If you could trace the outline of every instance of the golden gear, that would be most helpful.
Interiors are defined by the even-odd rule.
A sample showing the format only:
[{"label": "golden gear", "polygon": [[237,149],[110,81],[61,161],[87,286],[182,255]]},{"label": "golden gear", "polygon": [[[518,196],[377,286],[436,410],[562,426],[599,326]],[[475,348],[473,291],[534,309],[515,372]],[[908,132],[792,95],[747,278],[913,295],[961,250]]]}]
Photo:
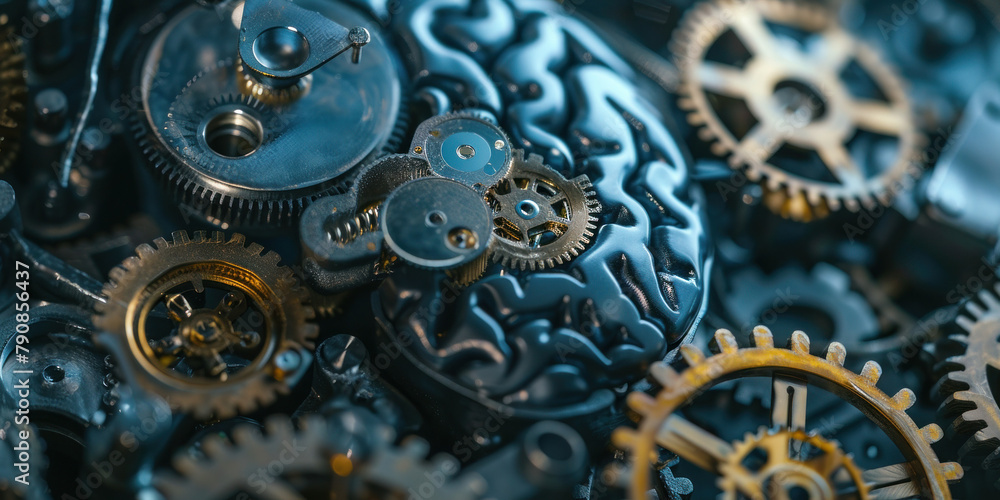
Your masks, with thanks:
[{"label": "golden gear", "polygon": [[752,340],[755,347],[740,349],[734,336],[728,330],[718,330],[713,338],[720,354],[708,357],[691,344],[681,346],[681,353],[689,368],[679,373],[665,363],[654,364],[650,373],[663,388],[655,398],[643,392],[633,392],[628,397],[628,406],[642,418],[637,429],[619,427],[612,436],[617,447],[631,451],[630,495],[634,500],[645,499],[650,483],[650,461],[655,459],[657,445],[667,449],[697,466],[718,474],[722,466],[734,452],[733,446],[681,417],[676,411],[702,392],[722,382],[745,376],[772,376],[774,391],[772,403],[772,428],[800,430],[805,428],[807,383],[831,392],[850,403],[878,424],[897,444],[907,462],[861,472],[872,498],[888,499],[917,497],[939,500],[952,498],[947,483],[962,478],[963,470],[957,463],[941,463],[930,445],[941,439],[943,431],[934,423],[919,429],[905,412],[915,402],[912,390],[903,389],[891,398],[876,387],[882,369],[876,362],[868,361],[859,375],[843,367],[846,354],[844,346],[836,342],[830,344],[825,359],[809,355],[809,338],[801,331],[793,332],[790,349],[774,348],[772,333],[765,327],[759,326],[754,329]]},{"label": "golden gear", "polygon": [[523,270],[541,270],[568,262],[581,253],[590,242],[596,228],[596,215],[602,209],[588,177],[584,174],[568,181],[559,173],[544,164],[541,156],[532,153],[526,160],[524,150],[515,150],[511,173],[487,192],[486,199],[493,212],[496,240],[493,251],[493,260],[511,268]]},{"label": "golden gear", "polygon": [[829,441],[814,433],[807,433],[800,429],[769,430],[763,427],[756,435],[747,433],[743,441],[733,444],[733,451],[720,466],[719,486],[725,500],[779,498],[843,499],[850,498],[865,500],[871,498],[861,472],[850,456],[842,451],[837,443]]},{"label": "golden gear", "polygon": [[[812,4],[782,0],[710,0],[693,7],[670,43],[681,78],[679,106],[687,111],[690,124],[699,128],[699,138],[710,142],[713,154],[728,155],[731,168],[744,171],[749,180],[763,183],[765,204],[781,216],[805,222],[845,207],[851,211],[889,204],[896,191],[912,182],[921,172],[917,158],[923,139],[915,123],[914,112],[901,80],[875,52],[836,23],[836,15]],[[898,140],[898,151],[892,163],[867,166],[854,159],[848,144],[861,130]],[[865,99],[853,94],[843,72],[859,68],[875,87]],[[810,34],[809,44],[776,37],[769,24],[789,27]],[[730,61],[719,61],[712,48],[733,42],[728,35],[736,34],[741,51],[728,46]],[[823,166],[805,170],[785,156],[776,160],[774,156],[794,153]]]},{"label": "golden gear", "polygon": [[13,163],[20,148],[19,142],[22,125],[25,121],[27,91],[25,66],[25,57],[21,47],[20,38],[5,26],[0,25],[0,174],[4,173]]},{"label": "golden gear", "polygon": [[172,234],[172,241],[157,239],[154,247],[144,244],[137,247],[135,254],[113,270],[103,292],[108,302],[98,304],[93,324],[102,331],[101,342],[114,351],[125,379],[150,393],[163,397],[176,409],[202,419],[213,417],[224,419],[269,404],[290,389],[289,385],[309,367],[307,352],[318,333],[318,326],[307,323],[315,317],[313,309],[302,304],[308,295],[289,268],[277,266],[281,256],[271,251],[261,256],[264,247],[256,244],[244,245],[244,236],[235,233],[227,242],[222,232],[195,232],[191,238],[183,231]]},{"label": "golden gear", "polygon": [[[945,370],[949,370],[937,385],[938,392],[946,397],[941,407],[941,415],[953,420],[952,427],[959,439],[960,446],[958,452],[960,460],[981,459],[981,466],[988,471],[1000,471],[1000,409],[994,391],[998,390],[995,384],[991,385],[992,373],[1000,368],[1000,284],[994,286],[994,290],[982,290],[978,295],[979,302],[970,301],[965,304],[961,315],[956,318],[956,322],[968,335],[951,335],[946,341],[959,345],[965,351],[958,355],[950,357],[943,364]],[[1000,481],[994,474],[995,486],[1000,490]]]}]

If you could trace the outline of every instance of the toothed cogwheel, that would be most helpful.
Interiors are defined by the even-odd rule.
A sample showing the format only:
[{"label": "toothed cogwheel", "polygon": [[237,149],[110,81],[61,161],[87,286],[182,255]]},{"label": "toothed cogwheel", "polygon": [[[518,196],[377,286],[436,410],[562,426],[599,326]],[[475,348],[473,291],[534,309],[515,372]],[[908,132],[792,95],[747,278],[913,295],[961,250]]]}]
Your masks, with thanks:
[{"label": "toothed cogwheel", "polygon": [[14,35],[12,30],[0,23],[0,174],[4,173],[13,163],[20,148],[19,141],[22,127],[25,122],[27,91],[25,64],[25,57],[21,47],[20,38]]},{"label": "toothed cogwheel", "polygon": [[727,330],[716,331],[713,342],[719,353],[709,358],[692,345],[681,346],[681,353],[689,368],[679,373],[665,363],[653,364],[650,374],[663,388],[655,397],[643,392],[633,392],[627,397],[628,406],[642,418],[637,429],[618,428],[612,438],[616,445],[631,452],[631,473],[630,496],[635,500],[643,499],[650,484],[650,461],[658,446],[674,452],[689,462],[708,471],[719,474],[735,452],[735,447],[682,417],[677,410],[704,391],[722,382],[745,376],[771,376],[773,389],[771,429],[805,430],[807,383],[834,394],[848,402],[877,423],[899,448],[906,462],[863,471],[862,476],[871,498],[894,499],[918,497],[938,500],[951,498],[948,483],[963,477],[963,469],[956,463],[939,461],[930,444],[942,439],[941,427],[932,423],[920,429],[905,412],[914,402],[914,392],[903,388],[891,398],[876,387],[882,368],[872,360],[866,363],[859,375],[843,367],[846,351],[840,343],[830,343],[825,359],[809,355],[809,338],[801,331],[793,332],[789,349],[774,348],[772,332],[759,325],[752,333],[754,347],[740,349],[734,336]]},{"label": "toothed cogwheel", "polygon": [[[388,427],[369,428],[371,422],[348,415],[350,427],[336,424],[317,415],[311,415],[301,420],[298,430],[287,417],[274,417],[266,422],[263,435],[255,425],[242,425],[232,430],[230,443],[216,435],[210,436],[201,445],[206,457],[199,459],[180,454],[172,461],[177,473],[166,471],[154,475],[153,485],[166,500],[185,499],[224,500],[232,498],[263,498],[288,499],[341,498],[374,499],[407,497],[409,488],[417,488],[438,471],[459,470],[453,458],[442,455],[424,461],[430,446],[420,439],[409,439],[397,448],[390,444],[394,434]],[[443,498],[473,500],[479,477],[449,481],[436,491]],[[454,462],[445,468],[444,461]]]},{"label": "toothed cogwheel", "polygon": [[872,498],[862,473],[849,454],[845,453],[836,442],[827,440],[815,433],[808,433],[800,429],[770,430],[762,427],[757,434],[747,433],[743,440],[732,445],[732,452],[720,466],[719,488],[723,491],[722,500],[783,498],[838,499],[851,499],[866,500]]},{"label": "toothed cogwheel", "polygon": [[[711,151],[718,156],[728,155],[731,168],[744,171],[749,180],[763,183],[765,205],[783,217],[804,221],[821,218],[844,207],[851,211],[889,204],[897,191],[907,188],[920,173],[918,153],[924,142],[902,80],[877,53],[838,24],[836,15],[815,4],[778,0],[711,0],[697,5],[688,13],[670,44],[681,78],[679,106],[688,113],[688,122],[699,129],[698,138],[711,143]],[[892,153],[892,161],[880,161],[882,146]],[[805,39],[795,39],[790,32],[801,33]]]},{"label": "toothed cogwheel", "polygon": [[186,232],[174,232],[170,242],[160,237],[153,246],[142,244],[135,254],[113,270],[103,292],[108,302],[98,304],[94,324],[102,332],[97,339],[112,352],[122,372],[122,382],[166,399],[174,409],[202,419],[225,418],[248,413],[273,402],[279,394],[287,393],[294,382],[308,369],[317,326],[309,323],[315,315],[311,307],[302,304],[308,295],[289,268],[277,265],[281,257],[257,244],[246,246],[244,236],[235,233],[227,240],[222,232],[195,232],[191,238]]},{"label": "toothed cogwheel", "polygon": [[497,237],[492,259],[509,268],[534,271],[554,267],[568,262],[585,250],[596,230],[597,214],[602,209],[588,177],[584,174],[568,181],[558,172],[544,164],[541,156],[532,153],[526,160],[524,150],[515,150],[511,173],[486,193],[486,199],[493,211],[494,233]]},{"label": "toothed cogwheel", "polygon": [[938,393],[946,397],[940,409],[942,416],[950,422],[960,444],[958,452],[960,460],[976,464],[977,468],[991,473],[995,488],[1000,489],[1000,479],[996,479],[996,471],[1000,470],[1000,411],[997,400],[1000,388],[996,386],[995,372],[1000,369],[1000,284],[996,284],[993,290],[982,290],[978,295],[979,301],[968,301],[955,321],[967,335],[952,335],[945,341],[958,345],[963,352],[944,361],[943,366],[947,372],[938,383],[936,389]]}]

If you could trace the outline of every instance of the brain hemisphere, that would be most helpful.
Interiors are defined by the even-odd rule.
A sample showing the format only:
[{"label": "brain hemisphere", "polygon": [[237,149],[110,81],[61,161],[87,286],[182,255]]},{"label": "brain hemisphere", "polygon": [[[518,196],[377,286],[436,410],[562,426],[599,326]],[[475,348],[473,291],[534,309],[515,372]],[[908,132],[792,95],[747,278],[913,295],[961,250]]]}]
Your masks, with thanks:
[{"label": "brain hemisphere", "polygon": [[[543,156],[547,164],[569,177],[585,174],[591,178],[603,208],[599,232],[590,248],[567,267],[526,277],[523,273],[487,279],[458,298],[454,322],[406,318],[407,305],[396,303],[386,309],[395,324],[420,337],[424,361],[461,380],[484,387],[496,397],[530,386],[545,386],[544,378],[571,365],[590,390],[640,376],[647,365],[681,342],[697,320],[704,305],[704,278],[710,259],[695,187],[689,182],[686,159],[659,116],[634,83],[636,73],[585,24],[555,11],[549,3],[529,2],[434,0],[422,3],[398,18],[418,88],[437,88],[450,102],[438,103],[445,109],[474,106],[493,111],[519,147]],[[602,300],[637,314],[633,323],[604,323],[595,336],[583,333],[579,315],[568,322],[559,320],[555,305],[574,312],[593,306],[603,315]],[[548,304],[549,316],[525,314],[539,304]],[[569,357],[556,347],[560,342],[576,345]],[[401,276],[388,288],[408,287]],[[555,289],[538,284],[547,281],[562,284]],[[441,337],[427,334],[446,331]]]}]

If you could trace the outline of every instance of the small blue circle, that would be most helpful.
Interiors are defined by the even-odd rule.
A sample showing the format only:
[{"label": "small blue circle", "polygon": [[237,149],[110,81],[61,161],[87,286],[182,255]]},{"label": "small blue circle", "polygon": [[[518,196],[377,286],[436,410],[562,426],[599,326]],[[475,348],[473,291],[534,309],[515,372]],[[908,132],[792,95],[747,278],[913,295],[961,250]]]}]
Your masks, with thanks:
[{"label": "small blue circle", "polygon": [[489,164],[492,157],[492,148],[486,139],[477,134],[469,132],[459,132],[453,134],[443,141],[441,148],[441,153],[444,160],[449,167],[464,172],[471,172],[483,170]]}]

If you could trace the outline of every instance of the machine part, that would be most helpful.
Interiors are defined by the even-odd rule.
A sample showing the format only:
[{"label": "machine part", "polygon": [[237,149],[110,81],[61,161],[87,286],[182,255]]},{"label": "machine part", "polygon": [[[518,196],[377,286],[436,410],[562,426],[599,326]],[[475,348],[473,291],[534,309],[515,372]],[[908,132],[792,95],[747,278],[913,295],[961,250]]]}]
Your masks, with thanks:
[{"label": "machine part", "polygon": [[318,327],[308,322],[315,316],[312,308],[302,303],[308,297],[290,269],[277,266],[281,256],[273,252],[262,255],[263,247],[254,243],[246,247],[244,236],[235,234],[227,241],[221,232],[208,233],[200,231],[189,237],[186,232],[174,232],[171,242],[161,238],[154,241],[156,248],[145,244],[138,247],[135,254],[113,270],[104,291],[108,302],[99,306],[93,321],[101,332],[100,341],[114,354],[125,382],[167,400],[173,408],[201,419],[224,418],[252,411],[272,403],[278,395],[286,393],[308,369],[313,338],[318,334]]},{"label": "machine part", "polygon": [[902,389],[891,398],[875,386],[882,373],[878,362],[868,361],[859,375],[843,367],[846,351],[841,343],[831,343],[824,358],[809,355],[809,338],[800,331],[793,333],[789,349],[774,348],[772,333],[765,327],[757,327],[753,333],[754,347],[740,349],[730,331],[718,330],[714,338],[719,354],[709,357],[691,345],[682,346],[681,353],[688,368],[680,372],[663,363],[654,364],[650,373],[663,389],[654,397],[642,392],[632,392],[628,398],[629,407],[641,417],[638,429],[619,428],[612,437],[616,445],[631,452],[632,462],[630,496],[634,499],[644,498],[650,484],[650,457],[656,456],[655,451],[659,446],[676,453],[684,459],[707,471],[719,473],[735,451],[733,446],[687,420],[675,411],[704,391],[722,382],[743,376],[772,376],[771,429],[805,430],[807,384],[819,387],[845,400],[876,422],[902,452],[906,462],[863,471],[862,477],[872,498],[908,498],[919,496],[936,500],[952,498],[948,484],[963,477],[963,470],[958,463],[939,461],[931,445],[943,437],[943,430],[935,423],[919,428],[905,412],[914,404],[915,396],[910,389]]},{"label": "machine part", "polygon": [[[507,440],[537,421],[554,419],[565,422],[589,436],[605,434],[615,413],[609,408],[615,401],[614,389],[641,376],[651,362],[663,358],[666,347],[662,334],[650,323],[643,321],[636,306],[615,290],[596,289],[569,276],[558,274],[537,274],[519,278],[511,275],[490,275],[462,291],[428,272],[404,268],[397,270],[383,282],[372,305],[379,325],[378,338],[368,346],[372,351],[401,352],[383,371],[387,379],[406,394],[414,395],[413,402],[426,414],[439,416],[427,422],[447,438],[460,440],[485,426],[493,428],[498,418],[504,421],[498,435]],[[479,443],[467,453],[480,456],[493,447],[491,443]],[[443,304],[447,306],[439,314],[428,314]]]},{"label": "machine part", "polygon": [[940,411],[943,418],[950,422],[959,444],[958,453],[960,460],[974,470],[987,472],[986,482],[992,482],[995,488],[1000,489],[1000,481],[995,477],[1000,467],[1000,409],[997,402],[1000,390],[996,383],[996,375],[1000,365],[1000,283],[991,290],[983,290],[978,295],[978,300],[967,301],[955,322],[964,331],[965,335],[952,335],[943,341],[958,347],[961,353],[943,360],[941,367],[945,372],[935,389],[944,399]]},{"label": "machine part", "polygon": [[[100,425],[105,421],[109,392],[103,383],[109,373],[104,360],[106,355],[98,350],[91,339],[93,331],[88,312],[80,308],[57,304],[38,306],[31,305],[26,323],[13,314],[1,324],[3,335],[0,341],[0,391],[19,398],[17,417],[21,419],[27,417],[34,428],[33,444],[44,441],[46,449],[30,449],[28,455],[44,457],[49,466],[49,474],[45,477],[42,470],[28,470],[30,482],[45,480],[54,490],[72,484],[73,476],[64,472],[75,468],[85,455],[85,437],[88,430]],[[0,408],[0,426],[5,425],[4,413],[8,408],[13,413],[15,406]],[[8,470],[4,477],[16,476],[13,465],[7,465]],[[24,332],[27,342],[19,341],[19,332]],[[21,401],[28,401],[29,407],[22,406]]]},{"label": "machine part", "polygon": [[481,192],[494,186],[508,175],[514,158],[510,141],[505,132],[496,125],[472,112],[459,112],[434,117],[422,123],[416,131],[410,149],[411,154],[420,155],[428,160],[432,174],[460,182]]},{"label": "machine part", "polygon": [[371,33],[362,26],[347,28],[317,12],[303,8],[287,0],[246,0],[243,5],[239,41],[239,53],[241,61],[256,79],[272,87],[280,88],[289,86],[348,50],[352,50],[352,63],[357,64],[361,62],[362,48],[371,41]]},{"label": "machine part", "polygon": [[853,461],[850,455],[844,452],[837,443],[829,441],[814,433],[807,433],[800,429],[769,430],[763,427],[756,435],[748,433],[743,441],[732,444],[732,451],[719,466],[720,477],[719,486],[725,500],[777,498],[846,498],[869,499],[868,486],[862,472]]},{"label": "machine part", "polygon": [[[844,345],[849,352],[872,353],[867,341],[876,339],[879,334],[879,322],[875,312],[862,295],[852,291],[850,277],[840,269],[828,264],[822,263],[814,266],[808,273],[798,266],[784,267],[767,276],[758,269],[751,267],[729,274],[727,278],[728,288],[723,294],[724,306],[734,325],[748,340],[754,327],[762,324],[775,331],[788,331],[784,325],[811,331],[813,354],[824,353],[830,341],[835,341]],[[777,344],[782,345],[786,339],[778,339]]]},{"label": "machine part", "polygon": [[593,238],[601,207],[589,178],[585,174],[568,181],[559,173],[544,164],[541,156],[532,154],[525,158],[524,150],[515,150],[511,174],[487,192],[486,199],[492,211],[496,247],[493,256],[494,261],[513,269],[536,271],[554,267],[568,262],[581,253]]},{"label": "machine part", "polygon": [[[352,408],[328,418],[312,415],[301,420],[297,431],[286,418],[275,417],[265,422],[265,431],[262,435],[256,426],[244,425],[234,428],[231,433],[232,443],[227,443],[216,435],[207,436],[202,444],[203,460],[178,454],[173,465],[177,472],[161,472],[154,477],[153,483],[165,500],[196,498],[208,500],[223,500],[244,495],[248,498],[308,499],[313,498],[395,498],[396,493],[406,495],[409,488],[418,488],[433,474],[441,474],[444,479],[458,471],[458,465],[452,457],[439,456],[429,462],[423,462],[429,446],[418,439],[406,441],[399,449],[391,445],[395,433],[364,409]],[[442,498],[471,500],[481,481],[477,476],[463,481],[450,480],[434,490]],[[276,457],[287,456],[290,446],[295,457],[279,469],[267,467]]]},{"label": "machine part", "polygon": [[[237,70],[236,52],[240,32],[229,18],[193,4],[170,19],[156,35],[135,76],[141,93],[141,110],[136,116],[136,132],[141,153],[187,212],[220,227],[280,228],[292,225],[311,201],[321,196],[346,192],[356,167],[398,148],[399,128],[405,126],[401,75],[396,59],[380,31],[372,31],[366,57],[357,64],[345,59],[333,60],[312,72],[309,91],[280,106],[271,106],[269,96],[246,92],[245,80]],[[294,5],[350,25],[367,24],[365,16],[342,3],[306,0]],[[171,54],[190,54],[179,59]]]},{"label": "machine part", "polygon": [[684,341],[701,317],[707,304],[706,271],[711,267],[712,247],[707,238],[701,186],[691,180],[689,160],[683,143],[677,141],[665,118],[652,103],[659,91],[646,93],[639,76],[588,24],[565,12],[575,4],[524,0],[510,1],[429,0],[407,4],[390,18],[404,45],[415,88],[422,88],[432,110],[475,109],[491,113],[513,141],[513,147],[543,156],[545,163],[569,179],[586,173],[603,207],[599,230],[588,249],[566,267],[591,289],[616,291],[634,301],[644,318],[658,327],[672,349]]},{"label": "machine part", "polygon": [[1000,182],[1000,174],[988,167],[1000,153],[997,142],[984,139],[1000,135],[1000,87],[995,84],[987,84],[980,87],[966,108],[961,120],[951,138],[940,138],[934,149],[940,152],[940,157],[923,193],[929,206],[928,214],[938,220],[978,238],[989,240],[997,237],[1000,226],[1000,207],[991,208],[996,202],[990,187]]},{"label": "machine part", "polygon": [[[39,437],[38,429],[31,425],[16,425],[14,411],[17,402],[5,391],[0,389],[0,461],[11,472],[0,477],[0,500],[49,500],[51,496],[43,479],[47,471],[48,465],[45,454],[45,443]],[[14,448],[23,447],[20,442],[26,442],[30,451],[27,462],[17,459],[20,451]],[[23,473],[13,464],[26,464],[28,469]],[[22,440],[21,431],[28,432],[28,440]]]},{"label": "machine part", "polygon": [[[903,82],[875,51],[839,26],[836,15],[812,3],[777,0],[709,0],[690,10],[670,45],[682,78],[678,105],[688,113],[688,121],[699,129],[699,138],[711,143],[712,154],[729,156],[729,165],[765,187],[765,204],[781,216],[804,222],[820,218],[843,207],[853,212],[881,204],[888,205],[902,187],[909,187],[922,171],[918,154],[923,141]],[[724,52],[712,49],[728,44],[736,44]],[[889,153],[873,155],[869,152],[884,149]],[[783,27],[780,36],[772,26]]]},{"label": "machine part", "polygon": [[26,116],[27,87],[26,83],[25,58],[19,37],[13,35],[12,29],[0,22],[0,174],[4,173],[13,164],[20,149],[20,139]]},{"label": "machine part", "polygon": [[429,177],[411,181],[397,188],[386,200],[382,209],[380,222],[387,246],[406,263],[425,269],[448,270],[474,263],[488,253],[493,239],[492,225],[489,210],[480,194],[466,185],[444,178]]}]

